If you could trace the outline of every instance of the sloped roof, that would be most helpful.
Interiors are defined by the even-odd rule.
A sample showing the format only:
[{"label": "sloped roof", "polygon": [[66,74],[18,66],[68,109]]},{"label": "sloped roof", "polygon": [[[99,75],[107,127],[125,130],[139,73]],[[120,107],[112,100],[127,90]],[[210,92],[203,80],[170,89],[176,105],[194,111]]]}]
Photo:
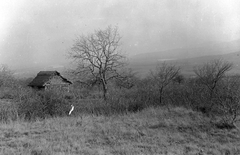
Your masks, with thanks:
[{"label": "sloped roof", "polygon": [[37,75],[28,85],[29,86],[36,86],[40,87],[45,85],[44,84],[48,81],[49,81],[52,76],[60,76],[63,80],[63,81],[67,83],[71,84],[73,83],[69,81],[61,76],[59,72],[55,71],[40,71]]}]

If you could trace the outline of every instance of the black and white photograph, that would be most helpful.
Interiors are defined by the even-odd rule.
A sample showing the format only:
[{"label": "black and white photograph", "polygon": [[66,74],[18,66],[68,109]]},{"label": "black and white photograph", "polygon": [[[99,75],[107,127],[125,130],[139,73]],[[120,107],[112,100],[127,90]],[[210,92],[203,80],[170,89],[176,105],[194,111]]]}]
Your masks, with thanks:
[{"label": "black and white photograph", "polygon": [[0,0],[0,155],[240,155],[240,0],[235,0]]}]

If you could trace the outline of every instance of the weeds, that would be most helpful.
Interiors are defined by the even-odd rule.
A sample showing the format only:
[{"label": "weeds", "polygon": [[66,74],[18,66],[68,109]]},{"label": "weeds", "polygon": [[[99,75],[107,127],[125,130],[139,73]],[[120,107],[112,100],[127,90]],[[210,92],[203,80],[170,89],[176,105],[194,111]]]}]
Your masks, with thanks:
[{"label": "weeds", "polygon": [[7,123],[11,121],[15,121],[18,120],[19,117],[16,104],[6,101],[1,101],[0,108],[0,122],[5,123]]},{"label": "weeds", "polygon": [[119,116],[113,115],[108,117],[91,115],[83,115],[80,117],[57,117],[40,120],[32,122],[26,122],[18,121],[14,123],[5,124],[1,124],[0,131],[2,139],[1,143],[0,154],[38,154],[114,154],[176,154],[180,155],[191,154],[211,154],[215,155],[227,152],[234,154],[239,154],[240,150],[238,146],[240,138],[238,130],[221,130],[211,125],[209,118],[199,112],[195,112],[189,109],[181,108],[171,108],[170,113],[166,107],[149,107],[137,113],[130,113]]},{"label": "weeds", "polygon": [[[72,103],[75,107],[72,115],[76,116],[83,114],[103,115],[108,116],[121,114],[134,113],[144,110],[146,108],[151,107],[166,106],[170,112],[172,107],[183,107],[204,113],[208,116],[215,116],[221,119],[218,121],[233,127],[238,119],[240,112],[240,85],[239,76],[227,76],[225,73],[231,69],[231,64],[218,60],[198,67],[195,71],[197,77],[191,78],[184,78],[180,73],[178,67],[169,68],[163,65],[163,70],[160,71],[158,78],[154,78],[150,75],[144,79],[140,79],[131,75],[135,82],[131,80],[131,86],[127,87],[121,84],[121,81],[109,81],[108,92],[103,100],[100,86],[86,87],[79,85],[79,83],[75,83],[68,93],[58,90],[35,91],[35,90],[25,87],[12,78],[11,77],[12,82],[5,82],[8,80],[1,80],[5,83],[0,89],[0,98],[5,100],[8,99],[15,103],[14,106],[3,106],[0,114],[2,120],[15,119],[18,117],[27,119],[28,120],[34,120],[38,118],[44,119],[42,118],[61,116],[66,116],[71,107],[70,106]],[[164,76],[172,70],[174,71],[172,76],[164,80]],[[160,85],[155,85],[161,83],[167,82],[159,93]]]}]

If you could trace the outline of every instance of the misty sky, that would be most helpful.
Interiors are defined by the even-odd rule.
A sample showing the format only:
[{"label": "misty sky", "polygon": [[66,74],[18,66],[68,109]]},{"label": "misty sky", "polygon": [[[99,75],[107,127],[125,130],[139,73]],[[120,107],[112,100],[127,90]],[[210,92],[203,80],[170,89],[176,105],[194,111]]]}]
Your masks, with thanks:
[{"label": "misty sky", "polygon": [[231,41],[236,39],[240,39],[240,0],[50,0],[0,0],[0,64],[6,64],[14,68],[32,65],[50,64],[48,65],[60,64],[66,61],[66,55],[77,35],[90,33],[97,29],[104,29],[109,25],[118,26],[120,34],[122,37],[122,49],[127,55],[131,55],[139,53],[154,52],[170,49],[184,47],[191,47],[214,41]]}]

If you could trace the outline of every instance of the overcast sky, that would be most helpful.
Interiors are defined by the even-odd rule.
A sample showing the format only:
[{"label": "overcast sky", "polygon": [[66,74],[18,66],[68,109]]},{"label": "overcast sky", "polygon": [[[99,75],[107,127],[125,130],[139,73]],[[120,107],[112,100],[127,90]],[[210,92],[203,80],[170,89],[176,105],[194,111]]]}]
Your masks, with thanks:
[{"label": "overcast sky", "polygon": [[10,64],[9,66],[22,67],[35,64],[60,64],[66,60],[66,54],[77,35],[92,33],[96,29],[104,29],[109,25],[118,26],[120,34],[122,37],[122,50],[129,55],[148,52],[153,52],[182,47],[195,46],[212,41],[231,41],[240,38],[240,0],[33,0],[0,0],[0,63]]}]

